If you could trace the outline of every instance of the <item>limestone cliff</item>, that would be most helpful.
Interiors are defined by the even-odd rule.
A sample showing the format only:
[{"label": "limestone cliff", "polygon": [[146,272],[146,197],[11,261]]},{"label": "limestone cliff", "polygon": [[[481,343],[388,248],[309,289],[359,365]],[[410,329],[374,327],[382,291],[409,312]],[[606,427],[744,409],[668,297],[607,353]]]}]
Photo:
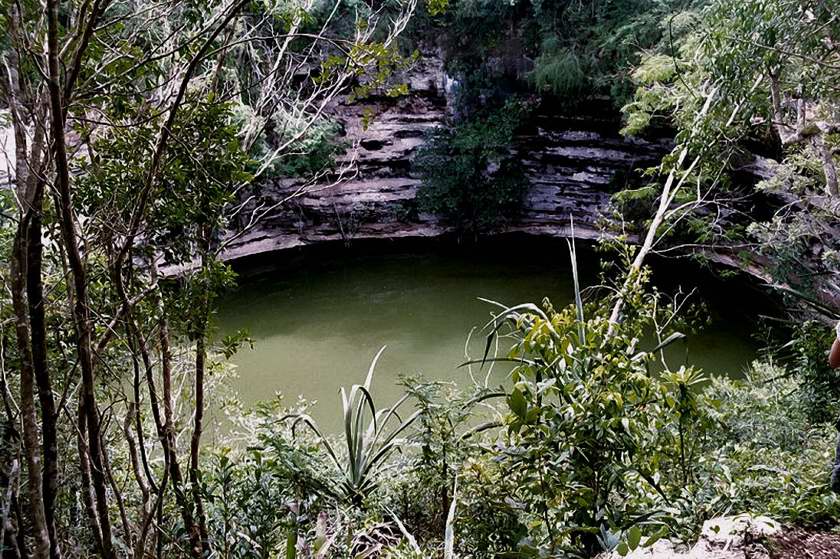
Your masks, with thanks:
[{"label": "limestone cliff", "polygon": [[[408,212],[421,181],[411,171],[411,157],[431,128],[442,125],[452,105],[452,80],[445,75],[439,59],[424,59],[404,78],[409,87],[409,94],[398,99],[374,98],[361,103],[338,102],[332,109],[332,114],[341,124],[348,143],[356,146],[345,155],[345,161],[355,160],[356,173],[350,179],[333,186],[316,187],[280,206],[261,219],[258,225],[232,242],[224,256],[229,259],[327,241],[380,238],[433,237],[447,233],[449,229],[434,216]],[[591,110],[576,117],[556,116],[562,112],[543,107],[517,139],[514,148],[524,161],[530,181],[530,187],[522,213],[506,230],[553,236],[567,236],[572,215],[578,236],[591,237],[597,234],[596,224],[607,209],[610,194],[629,177],[634,169],[655,164],[670,148],[670,140],[626,139],[617,134],[620,124],[614,112]],[[268,206],[291,195],[300,186],[293,181],[274,181],[262,186],[263,203]],[[373,112],[373,119],[366,130],[363,126],[365,110]]]}]

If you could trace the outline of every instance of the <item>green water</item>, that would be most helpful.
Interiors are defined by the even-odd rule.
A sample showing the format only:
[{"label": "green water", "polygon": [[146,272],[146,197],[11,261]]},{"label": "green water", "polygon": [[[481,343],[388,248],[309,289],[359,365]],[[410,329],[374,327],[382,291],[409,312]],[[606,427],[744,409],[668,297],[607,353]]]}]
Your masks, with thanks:
[{"label": "green water", "polygon": [[[279,391],[292,403],[299,394],[316,401],[311,414],[328,430],[339,426],[340,388],[363,380],[372,357],[382,345],[388,345],[376,371],[372,393],[381,408],[400,397],[399,376],[422,374],[425,378],[465,383],[472,382],[469,370],[457,366],[465,361],[465,342],[471,329],[483,327],[494,307],[477,299],[482,297],[508,304],[539,301],[547,295],[557,307],[573,300],[566,247],[556,243],[533,251],[530,244],[506,243],[468,251],[361,254],[346,252],[307,259],[297,265],[242,281],[238,290],[223,299],[217,319],[221,334],[246,328],[255,342],[254,349],[243,348],[233,359],[239,376],[232,382],[245,405],[269,398]],[[714,325],[705,332],[689,338],[686,343],[672,352],[677,365],[686,360],[711,372],[737,376],[755,356],[755,347],[746,334],[749,318],[725,303],[713,310]],[[484,347],[484,336],[476,330],[468,350],[471,357],[480,357]],[[486,380],[493,387],[505,381],[507,370],[497,365]],[[598,267],[592,258],[581,261],[583,277],[594,278]],[[486,371],[472,370],[474,380],[485,383]]]}]

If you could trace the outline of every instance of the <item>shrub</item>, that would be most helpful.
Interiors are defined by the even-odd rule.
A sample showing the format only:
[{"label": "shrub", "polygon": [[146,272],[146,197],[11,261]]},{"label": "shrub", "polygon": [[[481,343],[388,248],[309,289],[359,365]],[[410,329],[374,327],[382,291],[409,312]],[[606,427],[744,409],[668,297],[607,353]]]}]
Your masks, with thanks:
[{"label": "shrub", "polygon": [[391,485],[390,508],[397,513],[408,531],[428,548],[442,547],[457,487],[457,535],[454,544],[463,556],[478,558],[493,557],[516,548],[517,543],[527,536],[527,530],[521,521],[519,511],[509,503],[505,469],[496,461],[494,452],[484,446],[492,441],[500,424],[496,419],[497,412],[486,413],[487,405],[493,411],[492,398],[500,395],[482,387],[475,391],[462,391],[447,383],[424,383],[408,378],[406,385],[420,413],[416,432],[413,439],[417,452],[406,456],[401,475]]},{"label": "shrub", "polygon": [[[703,379],[696,370],[682,368],[657,375],[652,369],[663,347],[683,336],[677,332],[658,329],[657,324],[673,324],[673,310],[658,293],[634,292],[627,295],[623,322],[610,325],[610,298],[602,298],[585,305],[577,288],[576,303],[558,311],[546,301],[541,308],[531,303],[503,309],[493,322],[491,337],[505,330],[515,344],[504,360],[516,363],[507,397],[507,431],[499,441],[495,459],[507,473],[508,498],[522,511],[523,523],[528,526],[532,552],[552,556],[562,552],[591,555],[603,547],[624,550],[638,546],[642,534],[647,533],[651,542],[667,532],[667,503],[693,482],[691,464],[697,453],[704,426],[695,388]],[[662,342],[645,351],[641,340],[652,332]]]},{"label": "shrub", "polygon": [[694,495],[698,500],[695,507],[703,517],[745,512],[770,515],[778,520],[812,526],[833,527],[840,516],[840,500],[830,491],[829,482],[836,433],[831,425],[813,422],[799,397],[803,381],[776,364],[757,362],[743,380],[714,378],[704,394],[711,414],[719,428],[711,438],[697,469],[703,479],[704,495]]},{"label": "shrub", "polygon": [[538,92],[549,92],[556,96],[575,96],[584,91],[588,82],[583,68],[577,55],[569,49],[559,47],[556,37],[544,43],[543,51],[535,61],[531,78]]},{"label": "shrub", "polygon": [[219,556],[235,558],[279,557],[291,536],[315,530],[319,512],[328,505],[320,497],[329,481],[329,471],[315,438],[293,437],[289,426],[277,420],[287,413],[279,398],[261,404],[251,414],[238,416],[238,422],[246,426],[244,440],[235,437],[231,448],[224,448],[213,455],[203,475],[207,512],[213,545]]},{"label": "shrub", "polygon": [[434,131],[428,141],[420,150],[414,162],[415,168],[420,174],[423,182],[418,195],[418,204],[421,211],[438,214],[461,233],[477,234],[504,224],[519,212],[527,187],[527,182],[521,161],[512,148],[513,137],[525,114],[525,106],[517,102],[508,102],[503,108],[482,118],[477,118],[451,128],[441,128]]},{"label": "shrub", "polygon": [[394,495],[401,518],[412,533],[419,537],[437,537],[443,534],[445,521],[451,502],[455,479],[473,448],[471,442],[462,440],[469,427],[473,406],[453,385],[439,382],[427,383],[407,378],[405,382],[407,393],[412,396],[419,413],[416,430],[411,443],[418,451],[407,466],[410,472],[394,489]]},{"label": "shrub", "polygon": [[840,410],[840,375],[829,366],[826,353],[836,337],[833,329],[809,320],[796,328],[790,346],[794,353],[791,367],[800,380],[799,391],[804,406],[811,420],[815,422],[828,422],[836,419]]}]

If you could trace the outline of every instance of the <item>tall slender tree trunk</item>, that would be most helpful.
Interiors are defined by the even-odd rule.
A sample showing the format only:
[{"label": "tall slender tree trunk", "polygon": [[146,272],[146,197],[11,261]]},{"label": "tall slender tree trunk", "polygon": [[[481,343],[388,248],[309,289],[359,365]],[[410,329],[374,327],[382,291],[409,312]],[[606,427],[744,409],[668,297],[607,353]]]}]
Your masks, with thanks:
[{"label": "tall slender tree trunk", "polygon": [[81,482],[81,499],[91,525],[90,527],[96,546],[101,549],[102,545],[102,533],[99,523],[99,517],[93,495],[88,445],[87,428],[86,416],[83,402],[80,401],[78,406],[77,421],[77,446],[79,457],[79,467]]},{"label": "tall slender tree trunk", "polygon": [[109,516],[106,473],[104,469],[99,412],[96,402],[89,311],[88,282],[85,266],[82,260],[76,228],[70,188],[70,180],[64,128],[64,113],[62,103],[61,78],[59,66],[58,23],[57,0],[46,0],[48,58],[48,84],[50,103],[50,121],[55,159],[56,183],[58,194],[61,231],[71,272],[74,295],[73,315],[76,332],[76,344],[80,367],[82,374],[81,399],[86,420],[91,468],[91,479],[96,499],[98,522],[102,535],[100,552],[104,559],[114,559],[111,523]]},{"label": "tall slender tree trunk", "polygon": [[[28,98],[19,73],[21,62],[18,52],[20,48],[21,16],[18,4],[11,4],[7,22],[12,43],[5,59],[6,102],[12,118],[16,154],[15,184],[19,208],[19,223],[14,237],[11,261],[11,291],[20,364],[21,409],[25,460],[28,474],[27,488],[33,531],[34,555],[39,558],[49,556],[55,546],[50,544],[54,535],[53,508],[44,495],[44,482],[48,483],[52,491],[55,487],[53,481],[57,473],[54,454],[47,451],[44,456],[45,468],[41,471],[41,449],[37,423],[38,417],[34,399],[34,384],[37,378],[39,386],[48,374],[46,366],[46,346],[41,281],[41,214],[44,182],[41,177],[45,135],[40,123],[46,112],[41,98],[32,99],[34,106],[32,143],[28,146],[24,106]],[[54,417],[41,413],[46,423],[43,427],[45,437],[55,440]],[[37,240],[30,239],[37,233]]]},{"label": "tall slender tree trunk", "polygon": [[11,286],[19,360],[20,378],[20,408],[23,431],[23,443],[28,475],[27,491],[32,524],[33,556],[37,559],[48,559],[50,554],[50,542],[43,500],[41,462],[41,450],[38,429],[38,420],[35,402],[34,377],[31,349],[29,345],[30,334],[27,314],[25,276],[25,253],[26,225],[25,220],[20,223],[15,237],[11,262]]},{"label": "tall slender tree trunk", "polygon": [[[201,441],[203,430],[204,400],[204,390],[206,366],[206,348],[207,326],[209,315],[209,294],[203,291],[198,307],[197,328],[195,344],[195,383],[194,387],[195,401],[194,426],[191,439],[190,460],[190,478],[193,501],[202,542],[202,549],[205,554],[209,553],[209,540],[206,527],[206,516],[204,510],[199,473],[199,464]],[[202,231],[201,264],[202,270],[207,264],[207,255],[209,251],[210,237],[210,228],[205,226]]]},{"label": "tall slender tree trunk", "polygon": [[[23,540],[17,496],[18,491],[17,487],[20,473],[20,438],[15,426],[17,420],[9,402],[5,366],[0,371],[0,398],[5,416],[5,423],[2,427],[2,447],[8,455],[9,461],[3,464],[0,470],[0,486],[3,490],[4,498],[3,504],[2,535],[0,542],[3,546],[4,558],[17,559],[25,555],[24,550],[21,545]],[[0,363],[5,363],[5,356],[7,352],[8,339],[4,331],[0,335],[0,354],[3,358]],[[11,519],[14,513],[16,522]]]},{"label": "tall slender tree trunk", "polygon": [[[684,145],[680,150],[675,165],[670,171],[660,194],[658,205],[647,231],[643,241],[628,270],[622,287],[617,296],[610,315],[607,337],[612,336],[618,323],[628,294],[638,284],[640,272],[648,255],[654,247],[659,233],[659,229],[666,220],[666,215],[677,194],[686,178],[700,161],[700,155],[696,156],[678,181],[677,176],[681,171],[688,154],[688,145]],[[695,117],[695,122],[699,121],[707,114],[718,91],[717,86],[706,95],[706,99],[700,111]],[[730,121],[736,115],[734,111]],[[757,86],[757,81],[753,88]]]},{"label": "tall slender tree trunk", "polygon": [[209,540],[206,525],[206,518],[201,491],[201,482],[199,474],[199,460],[201,440],[203,429],[204,395],[204,385],[206,354],[206,333],[203,327],[196,342],[195,377],[195,411],[194,428],[191,439],[190,460],[190,479],[192,495],[201,542],[202,551],[205,555],[209,553]]},{"label": "tall slender tree trunk", "polygon": [[[172,381],[172,360],[169,327],[162,296],[159,292],[157,301],[159,318],[158,333],[162,382],[163,422],[159,427],[159,433],[166,460],[175,498],[186,530],[189,538],[191,555],[196,559],[201,558],[203,553],[202,538],[194,518],[192,504],[185,493],[183,485],[183,476],[178,460],[175,436],[175,422],[173,404]],[[147,380],[152,394],[156,393],[152,376],[147,373]],[[153,280],[157,282],[157,269],[153,260],[150,266]],[[153,411],[157,400],[156,396],[152,396]]]},{"label": "tall slender tree trunk", "polygon": [[33,370],[37,384],[39,401],[41,408],[41,432],[43,440],[43,497],[46,523],[50,541],[50,559],[59,559],[61,555],[56,531],[55,514],[55,506],[58,489],[58,458],[56,421],[57,417],[47,359],[45,304],[43,296],[42,263],[43,254],[42,233],[42,222],[44,182],[39,177],[33,199],[26,240],[27,254],[27,295],[29,315]]},{"label": "tall slender tree trunk", "polygon": [[3,490],[2,517],[2,524],[0,527],[0,545],[2,545],[4,559],[17,559],[21,556],[19,545],[17,538],[17,530],[11,521],[11,515],[13,511],[13,502],[15,498],[14,486],[17,480],[19,473],[19,461],[15,457],[9,466],[8,474],[6,471],[1,472],[3,477],[1,485]]},{"label": "tall slender tree trunk", "polygon": [[159,329],[161,352],[161,362],[164,408],[164,431],[162,440],[164,451],[168,453],[169,459],[170,476],[177,503],[181,512],[182,518],[189,537],[192,556],[197,559],[203,557],[203,544],[201,534],[193,516],[192,505],[188,500],[183,488],[183,478],[177,457],[174,429],[174,417],[172,391],[172,371],[168,324],[161,305],[161,319]]}]

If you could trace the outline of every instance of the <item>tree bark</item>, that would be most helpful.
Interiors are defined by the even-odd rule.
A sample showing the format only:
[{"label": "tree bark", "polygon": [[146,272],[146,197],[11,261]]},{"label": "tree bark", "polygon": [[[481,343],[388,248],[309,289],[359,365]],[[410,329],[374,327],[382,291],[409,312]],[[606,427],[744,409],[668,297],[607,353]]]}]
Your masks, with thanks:
[{"label": "tree bark", "polygon": [[17,539],[17,531],[11,522],[12,504],[15,496],[14,487],[19,474],[19,462],[16,458],[11,461],[8,473],[3,471],[3,484],[4,494],[2,514],[2,524],[0,527],[0,545],[2,545],[3,555],[4,559],[16,559],[20,557],[20,551]]},{"label": "tree bark", "polygon": [[828,196],[835,198],[840,196],[840,186],[838,186],[838,175],[833,153],[831,149],[823,136],[819,136],[815,142],[815,146],[820,156],[823,168],[826,185],[826,192]]},{"label": "tree bark", "polygon": [[41,411],[41,416],[43,447],[43,497],[46,523],[50,541],[50,559],[60,559],[61,555],[56,529],[55,514],[55,506],[58,489],[58,476],[57,417],[47,358],[45,303],[43,296],[42,261],[43,255],[42,228],[43,195],[44,183],[39,179],[32,205],[27,231],[27,283],[27,293],[33,366]]},{"label": "tree bark", "polygon": [[196,341],[195,376],[195,410],[194,427],[191,439],[190,458],[190,481],[192,492],[192,496],[201,543],[202,552],[205,556],[210,553],[209,540],[206,525],[206,516],[204,511],[199,472],[199,456],[203,426],[204,398],[204,384],[206,353],[205,341],[206,337],[203,327]]},{"label": "tree bark", "polygon": [[[659,203],[642,244],[628,270],[621,290],[618,294],[610,315],[607,337],[611,337],[620,318],[627,294],[637,284],[640,272],[645,260],[655,245],[660,226],[665,222],[667,212],[686,178],[700,161],[700,156],[695,157],[679,181],[674,184],[678,173],[682,168],[688,154],[688,145],[684,145],[680,150],[676,163],[669,173],[659,198]],[[719,88],[714,88],[707,96],[704,104],[695,118],[695,123],[703,118],[708,112]],[[738,108],[736,108],[731,116],[730,121],[734,118]],[[757,86],[757,81],[753,88]]]},{"label": "tree bark", "polygon": [[99,523],[99,517],[94,499],[92,486],[88,445],[86,416],[83,403],[80,401],[78,405],[77,422],[77,446],[79,458],[79,467],[81,483],[81,498],[91,526],[90,527],[94,541],[98,549],[102,549],[102,532]]},{"label": "tree bark", "polygon": [[[207,326],[209,315],[209,294],[203,291],[198,306],[197,328],[195,346],[195,382],[194,386],[195,402],[194,426],[191,438],[190,459],[190,480],[192,488],[192,494],[202,545],[202,550],[206,555],[210,552],[203,501],[201,490],[199,474],[199,463],[201,440],[203,429],[204,401],[204,389],[206,366],[206,348]],[[201,236],[201,269],[207,266],[211,232],[209,227],[203,226]]]},{"label": "tree bark", "polygon": [[[103,464],[99,411],[96,403],[87,285],[87,273],[81,256],[71,195],[69,170],[64,129],[64,113],[59,61],[57,0],[46,0],[48,60],[48,86],[50,102],[50,117],[59,204],[60,225],[71,273],[74,295],[73,316],[76,333],[76,347],[82,376],[81,397],[84,414],[86,419],[91,468],[91,478],[96,500],[98,522],[102,537],[100,552],[104,559],[114,559],[111,524],[108,512],[107,481]],[[91,518],[91,524],[96,525],[95,521]]]},{"label": "tree bark", "polygon": [[45,512],[42,488],[41,451],[38,429],[38,420],[35,402],[34,376],[31,349],[29,345],[30,334],[27,314],[25,276],[25,249],[26,223],[20,222],[16,233],[11,261],[11,286],[19,360],[20,376],[20,405],[25,458],[28,475],[27,491],[32,522],[32,534],[34,546],[33,555],[36,559],[48,559],[50,555],[50,541]]},{"label": "tree bark", "polygon": [[58,552],[57,545],[51,544],[55,535],[52,505],[55,501],[45,496],[44,489],[54,497],[55,491],[56,468],[54,406],[49,414],[42,413],[44,436],[52,441],[51,450],[44,447],[45,469],[41,471],[41,449],[38,428],[38,416],[34,398],[34,385],[37,377],[39,389],[44,381],[49,384],[46,362],[46,345],[41,282],[41,215],[44,183],[40,176],[44,137],[43,129],[39,126],[42,106],[40,100],[36,100],[34,131],[31,146],[27,146],[27,136],[22,113],[25,94],[19,78],[20,59],[18,53],[21,14],[13,4],[8,22],[13,43],[5,62],[6,98],[12,118],[16,157],[15,184],[19,207],[19,219],[13,242],[13,251],[10,264],[11,290],[20,365],[21,408],[25,462],[27,467],[29,504],[32,521],[35,558],[46,557]]},{"label": "tree bark", "polygon": [[168,453],[169,459],[170,476],[177,503],[181,512],[182,518],[189,537],[192,556],[197,559],[202,557],[203,551],[203,544],[200,531],[194,519],[191,504],[187,499],[183,489],[183,478],[177,458],[175,435],[172,390],[172,372],[168,325],[161,301],[160,308],[161,312],[159,330],[159,338],[161,350],[161,365],[163,384],[164,416],[164,431],[162,439],[164,451]]}]

